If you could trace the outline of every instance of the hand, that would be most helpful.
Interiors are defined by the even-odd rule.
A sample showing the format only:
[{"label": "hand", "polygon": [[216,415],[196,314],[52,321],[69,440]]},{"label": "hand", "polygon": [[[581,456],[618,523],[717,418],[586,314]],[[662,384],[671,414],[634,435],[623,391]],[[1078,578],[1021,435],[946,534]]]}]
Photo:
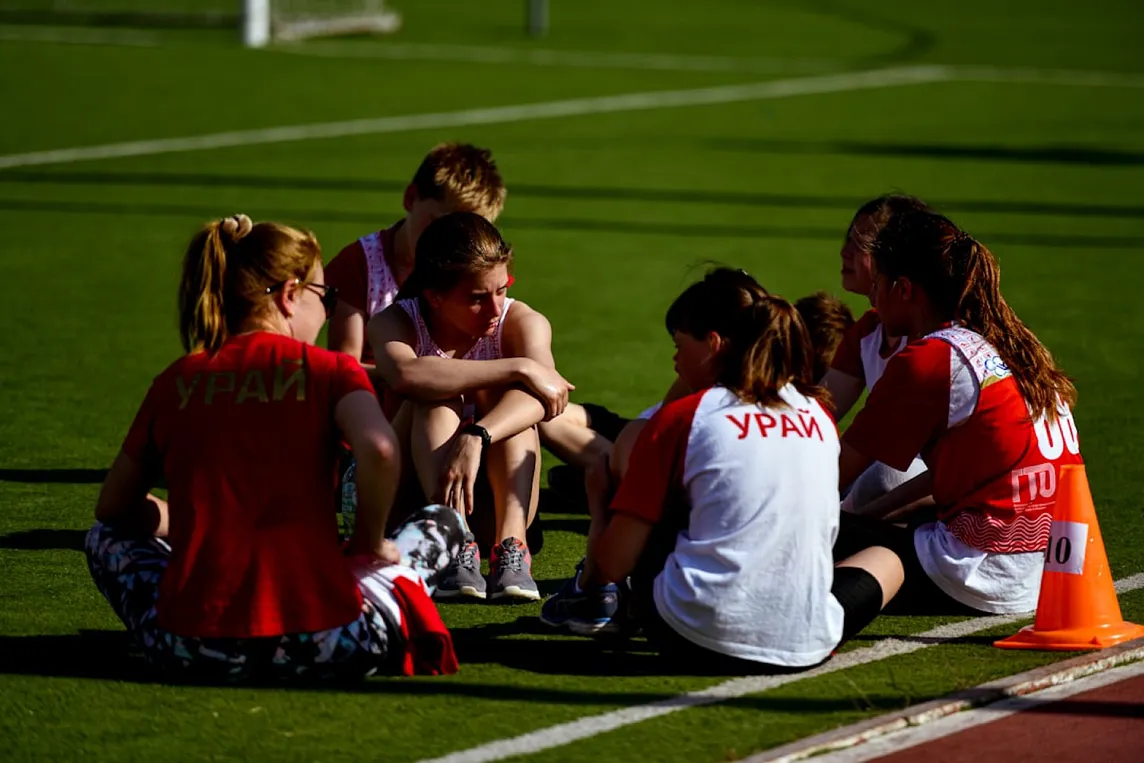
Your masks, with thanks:
[{"label": "hand", "polygon": [[568,403],[569,392],[576,388],[561,376],[555,369],[544,366],[534,361],[529,361],[524,364],[522,371],[523,381],[530,391],[545,407],[545,422],[554,419],[564,411]]},{"label": "hand", "polygon": [[481,438],[475,435],[460,433],[454,439],[451,452],[448,458],[442,475],[440,493],[442,503],[459,511],[463,510],[466,515],[471,515],[474,508],[474,499],[475,483],[480,466],[483,446]]}]

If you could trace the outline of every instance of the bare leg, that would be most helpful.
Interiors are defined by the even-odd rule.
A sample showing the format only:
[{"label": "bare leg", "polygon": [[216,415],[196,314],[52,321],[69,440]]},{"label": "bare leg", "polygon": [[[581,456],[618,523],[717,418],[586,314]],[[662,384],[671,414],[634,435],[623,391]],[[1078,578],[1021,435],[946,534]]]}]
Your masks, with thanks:
[{"label": "bare leg", "polygon": [[639,435],[647,424],[647,420],[636,419],[627,424],[620,433],[612,447],[610,460],[613,479],[617,485],[626,473],[631,454]]},{"label": "bare leg", "polygon": [[[426,497],[434,501],[440,500],[440,482],[451,443],[460,426],[462,403],[458,400],[435,403],[414,405],[411,411],[409,437],[411,459],[419,481]],[[397,420],[402,420],[400,411]]]},{"label": "bare leg", "polygon": [[542,422],[538,425],[541,443],[566,463],[586,469],[610,444],[607,439],[590,428],[586,411],[582,406],[571,402],[560,416],[547,422]]},{"label": "bare leg", "polygon": [[904,581],[904,567],[899,557],[889,549],[884,547],[874,546],[863,550],[839,562],[835,566],[839,568],[848,567],[853,567],[865,570],[877,580],[882,590],[882,607],[884,608],[900,589]]},{"label": "bare leg", "polygon": [[489,447],[486,457],[487,476],[493,492],[496,521],[496,542],[512,536],[523,541],[527,528],[536,517],[539,495],[540,473],[540,442],[536,428],[530,428]]}]

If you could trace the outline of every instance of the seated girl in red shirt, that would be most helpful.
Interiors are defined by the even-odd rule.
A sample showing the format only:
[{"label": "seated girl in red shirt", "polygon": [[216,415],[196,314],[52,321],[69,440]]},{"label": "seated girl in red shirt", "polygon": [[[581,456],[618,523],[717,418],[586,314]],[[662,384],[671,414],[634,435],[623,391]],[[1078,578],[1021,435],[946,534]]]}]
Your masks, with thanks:
[{"label": "seated girl in red shirt", "polygon": [[[1007,304],[999,289],[1000,268],[992,252],[944,217],[929,211],[911,211],[895,215],[882,230],[873,249],[875,271],[874,300],[887,333],[908,338],[908,344],[887,363],[884,374],[841,441],[840,486],[846,488],[875,460],[903,470],[919,452],[929,470],[873,502],[863,516],[844,514],[834,557],[840,558],[871,546],[891,547],[904,560],[905,582],[893,607],[904,612],[934,611],[1008,613],[1031,611],[1036,606],[1060,466],[1082,462],[1071,408],[1077,392],[1046,349]],[[871,517],[889,517],[901,522],[924,505],[936,507],[936,521],[916,520],[907,528]]]},{"label": "seated girl in red shirt", "polygon": [[[358,363],[347,356],[313,346],[337,294],[324,283],[320,249],[314,235],[239,215],[207,226],[192,240],[185,257],[179,295],[180,330],[187,353],[155,378],[101,490],[86,547],[92,577],[152,665],[178,678],[361,677],[375,673],[445,673],[457,669],[450,639],[429,597],[440,572],[459,551],[462,533],[458,514],[444,507],[426,507],[388,541],[383,532],[401,467],[394,433],[379,408],[370,381]],[[341,440],[348,442],[358,462],[358,530],[342,552],[330,508],[334,500],[335,462]],[[161,481],[168,487],[168,502],[148,494]]]}]

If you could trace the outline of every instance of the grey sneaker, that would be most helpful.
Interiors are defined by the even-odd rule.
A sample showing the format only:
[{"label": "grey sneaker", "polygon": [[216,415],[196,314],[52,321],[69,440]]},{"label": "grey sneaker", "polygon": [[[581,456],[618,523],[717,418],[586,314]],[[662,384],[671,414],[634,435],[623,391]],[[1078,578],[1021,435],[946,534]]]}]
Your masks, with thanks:
[{"label": "grey sneaker", "polygon": [[490,598],[495,599],[506,597],[524,600],[536,601],[540,599],[540,594],[537,586],[531,575],[531,555],[527,546],[517,538],[508,537],[492,548],[489,579],[492,590]]},{"label": "grey sneaker", "polygon": [[455,598],[463,596],[482,600],[486,598],[486,582],[481,573],[479,550],[474,538],[469,534],[456,560],[444,570],[434,597],[441,599]]}]

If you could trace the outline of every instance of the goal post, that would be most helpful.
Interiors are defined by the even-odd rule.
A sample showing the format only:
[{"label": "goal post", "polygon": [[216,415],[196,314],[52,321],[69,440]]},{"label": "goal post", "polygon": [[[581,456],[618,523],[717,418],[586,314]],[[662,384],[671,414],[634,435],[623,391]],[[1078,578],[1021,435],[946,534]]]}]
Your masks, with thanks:
[{"label": "goal post", "polygon": [[249,47],[261,47],[276,41],[294,41],[312,37],[353,34],[387,34],[397,31],[401,24],[401,17],[382,0],[243,0],[242,36],[244,44]]}]

